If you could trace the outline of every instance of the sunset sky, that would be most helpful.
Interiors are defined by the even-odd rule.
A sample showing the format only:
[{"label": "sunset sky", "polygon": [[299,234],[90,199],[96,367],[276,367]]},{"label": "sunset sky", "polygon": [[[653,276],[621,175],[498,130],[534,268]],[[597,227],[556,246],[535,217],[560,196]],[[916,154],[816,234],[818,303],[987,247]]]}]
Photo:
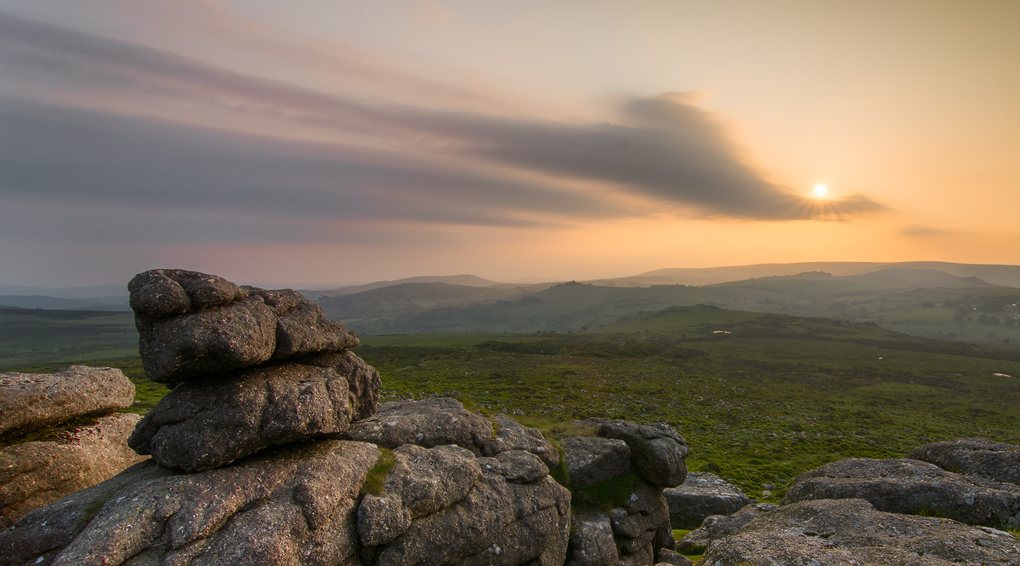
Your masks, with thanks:
[{"label": "sunset sky", "polygon": [[174,0],[6,0],[0,11],[0,284],[59,286],[123,283],[145,268],[176,267],[215,273],[236,281],[299,285],[347,284],[420,275],[472,274],[505,282],[531,276],[559,280],[625,276],[655,269],[811,261],[914,261],[1020,264],[1020,1],[562,1]]}]

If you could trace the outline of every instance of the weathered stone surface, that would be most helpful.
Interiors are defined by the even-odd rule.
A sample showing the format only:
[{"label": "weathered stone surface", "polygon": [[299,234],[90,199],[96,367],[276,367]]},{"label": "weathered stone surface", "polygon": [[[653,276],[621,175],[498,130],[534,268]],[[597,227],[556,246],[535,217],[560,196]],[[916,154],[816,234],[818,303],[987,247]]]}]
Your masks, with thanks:
[{"label": "weathered stone surface", "polygon": [[128,448],[126,441],[140,418],[133,414],[119,414],[100,418],[95,424],[80,427],[61,435],[54,441],[36,441],[0,448],[0,529],[8,527],[26,513],[74,492],[104,481],[143,459]]},{"label": "weathered stone surface", "polygon": [[470,451],[455,445],[438,446],[430,449],[415,445],[404,445],[393,450],[397,463],[386,479],[384,491],[398,496],[404,506],[410,513],[412,519],[427,515],[448,507],[465,497],[482,473],[477,460]]},{"label": "weathered stone surface", "polygon": [[692,566],[693,562],[688,558],[673,550],[667,549],[662,549],[656,553],[655,562],[656,566],[663,564],[674,566]]},{"label": "weathered stone surface", "polygon": [[688,453],[688,447],[684,438],[670,425],[663,423],[658,423],[651,425],[639,425],[635,422],[599,418],[584,421],[599,426],[598,435],[607,438],[621,439],[627,443],[632,453],[632,462],[639,476],[653,485],[664,487],[675,487],[683,483],[687,474],[685,459]]},{"label": "weathered stone surface", "polygon": [[487,456],[494,456],[500,453],[512,450],[522,450],[527,451],[540,457],[549,469],[555,469],[559,464],[559,453],[555,448],[537,429],[524,427],[516,420],[504,414],[499,414],[491,419],[498,427],[491,441],[482,447],[482,453]]},{"label": "weathered stone surface", "polygon": [[388,544],[378,548],[372,563],[399,566],[418,564],[458,564],[468,566],[507,566],[525,564],[540,566],[562,566],[566,557],[570,517],[569,492],[547,476],[533,483],[512,483],[500,474],[485,472],[464,498],[451,506],[413,521],[407,530]]},{"label": "weathered stone surface", "polygon": [[188,471],[203,471],[222,466],[266,448],[311,438],[338,437],[350,426],[353,415],[346,378],[333,369],[295,364],[287,364],[247,369],[207,381],[183,383],[166,395],[141,421],[128,444],[140,454],[151,454],[155,462],[163,466]]},{"label": "weathered stone surface", "polygon": [[356,503],[359,490],[380,452],[368,444],[330,440],[289,446],[251,458],[235,465],[195,474],[180,474],[144,461],[115,477],[25,515],[13,528],[0,533],[0,566],[42,563],[63,566],[139,564],[248,565],[353,564],[357,559]]},{"label": "weathered stone surface", "polygon": [[[610,518],[614,534],[617,535],[617,545],[621,555],[628,554],[643,553],[646,546],[653,551],[657,532],[661,526],[668,523],[668,507],[660,489],[643,482],[638,482],[633,492],[623,507],[613,508],[610,512]],[[643,564],[651,564],[652,556]]]},{"label": "weathered stone surface", "polygon": [[410,444],[426,447],[455,444],[469,450],[476,455],[482,455],[481,448],[489,443],[493,437],[492,423],[483,417],[467,411],[459,401],[449,398],[436,398],[417,401],[393,401],[380,404],[376,415],[354,422],[342,438],[372,443],[389,448]]},{"label": "weathered stone surface", "polygon": [[353,412],[353,420],[361,420],[373,415],[378,410],[381,381],[378,371],[348,349],[342,352],[313,355],[292,360],[293,363],[298,363],[325,368],[331,368],[347,378],[348,384],[348,393]]},{"label": "weathered stone surface", "polygon": [[146,373],[151,380],[164,383],[174,383],[212,374],[256,365],[267,361],[272,357],[276,343],[276,318],[260,296],[254,296],[238,302],[166,319],[148,319],[136,315],[136,324],[140,337],[140,353]]},{"label": "weathered stone surface", "polygon": [[572,550],[568,566],[618,566],[619,557],[610,520],[606,515],[595,512],[577,516],[571,537],[571,545]]},{"label": "weathered stone surface", "polygon": [[681,550],[706,547],[715,540],[735,534],[741,530],[746,524],[764,514],[776,509],[778,505],[767,503],[750,504],[730,515],[715,515],[705,518],[699,528],[690,532],[677,544],[677,548]]},{"label": "weathered stone surface", "polygon": [[51,374],[11,373],[0,373],[0,437],[11,437],[43,427],[71,420],[81,416],[107,414],[132,405],[135,391],[134,385],[118,368],[71,366]]},{"label": "weathered stone surface", "polygon": [[867,565],[886,566],[948,566],[952,564],[1020,565],[1020,544],[1011,534],[986,527],[969,526],[948,519],[903,515],[878,511],[867,501],[859,499],[801,501],[779,507],[750,521],[737,533],[713,541],[704,555],[703,563],[715,566],[730,566],[750,564],[765,566],[809,565],[826,566]]},{"label": "weathered stone surface", "polygon": [[521,450],[512,450],[499,453],[496,457],[478,459],[479,464],[484,471],[501,475],[510,483],[532,483],[548,475],[549,470],[545,463],[537,455]]},{"label": "weathered stone surface", "polygon": [[339,352],[357,344],[357,338],[337,322],[326,319],[318,306],[293,290],[264,290],[252,287],[240,287],[217,276],[182,270],[151,270],[138,275],[129,283],[130,301],[136,315],[136,326],[140,334],[140,351],[146,373],[155,381],[171,383],[200,378],[207,374],[249,367],[269,360],[326,352]]},{"label": "weathered stone surface", "polygon": [[298,292],[289,289],[279,290],[262,290],[251,288],[250,294],[261,296],[277,318],[275,358],[282,358],[318,352],[338,352],[357,345],[357,340],[342,324],[325,318],[320,306],[311,302]]},{"label": "weathered stone surface", "polygon": [[631,468],[631,450],[623,440],[597,437],[568,436],[561,439],[563,454],[572,487],[581,487],[601,482],[629,472]]},{"label": "weathered stone surface", "polygon": [[738,533],[747,523],[779,507],[775,504],[761,503],[748,505],[731,515],[715,515],[705,518],[699,528],[692,531],[677,543],[677,548],[682,550],[707,547],[714,541]]},{"label": "weathered stone surface", "polygon": [[399,495],[385,494],[381,496],[365,495],[362,499],[357,512],[357,526],[361,544],[365,546],[376,546],[390,542],[408,529],[411,523],[411,517],[409,511],[404,507]]},{"label": "weathered stone surface", "polygon": [[669,506],[671,523],[676,528],[688,528],[697,527],[707,517],[713,515],[729,515],[751,503],[750,499],[737,487],[727,482],[717,475],[705,472],[693,472],[688,474],[684,483],[680,487],[663,489],[663,494]]},{"label": "weathered stone surface", "polygon": [[191,271],[175,269],[157,269],[138,274],[128,284],[130,306],[136,313],[155,318],[165,318],[211,307],[227,305],[234,301],[246,298],[247,294],[236,285],[220,277]]},{"label": "weathered stone surface", "polygon": [[1010,529],[1020,527],[1020,489],[1017,485],[949,472],[930,463],[911,459],[870,459],[850,458],[827,464],[799,476],[784,498],[783,505],[805,500],[858,498],[868,500],[880,511],[909,514],[932,514],[971,524]]},{"label": "weathered stone surface", "polygon": [[908,458],[926,461],[952,472],[978,476],[1002,482],[1020,484],[1020,446],[987,440],[982,438],[968,438],[929,444],[914,449],[908,454]]}]

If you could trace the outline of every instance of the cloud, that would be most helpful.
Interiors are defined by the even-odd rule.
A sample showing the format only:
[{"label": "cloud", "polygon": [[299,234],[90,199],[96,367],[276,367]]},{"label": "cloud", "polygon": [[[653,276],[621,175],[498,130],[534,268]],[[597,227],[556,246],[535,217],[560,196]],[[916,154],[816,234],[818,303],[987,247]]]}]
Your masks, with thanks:
[{"label": "cloud", "polygon": [[[536,118],[516,113],[453,112],[443,107],[380,102],[400,98],[383,92],[372,103],[275,79],[249,75],[146,46],[0,14],[0,72],[14,79],[0,110],[0,193],[83,197],[133,204],[250,213],[253,218],[290,218],[321,222],[363,217],[420,222],[521,226],[667,212],[685,215],[750,220],[840,219],[883,211],[882,206],[859,194],[819,204],[769,182],[744,162],[720,121],[678,94],[623,100],[611,108],[604,121],[583,123]],[[27,96],[50,101],[46,104],[24,101]]]}]

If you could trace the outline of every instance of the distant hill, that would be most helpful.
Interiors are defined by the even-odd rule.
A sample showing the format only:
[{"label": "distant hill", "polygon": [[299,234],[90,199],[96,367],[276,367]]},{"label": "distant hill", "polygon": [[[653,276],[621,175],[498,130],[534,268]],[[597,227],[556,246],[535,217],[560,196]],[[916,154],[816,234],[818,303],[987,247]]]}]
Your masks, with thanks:
[{"label": "distant hill", "polygon": [[993,285],[973,276],[961,277],[938,270],[930,269],[904,268],[897,267],[884,269],[860,275],[846,276],[847,279],[895,284],[916,288],[966,288],[993,287]]},{"label": "distant hill", "polygon": [[328,317],[346,324],[392,318],[399,316],[420,313],[442,308],[463,307],[479,304],[488,304],[503,300],[510,300],[542,290],[549,285],[529,286],[522,285],[514,286],[504,285],[474,286],[434,283],[406,283],[376,288],[352,294],[320,297],[314,300],[321,306]]},{"label": "distant hill", "polygon": [[470,287],[484,287],[498,285],[506,285],[468,274],[452,276],[418,276],[395,280],[387,280],[358,285],[325,290],[301,290],[302,294],[313,300],[319,297],[328,297],[354,294],[381,288],[413,283],[441,283],[452,285]]},{"label": "distant hill", "polygon": [[890,268],[928,269],[941,271],[959,277],[976,277],[990,284],[1014,287],[1020,287],[1020,266],[967,264],[940,262],[805,262],[784,264],[768,264],[707,268],[683,268],[655,270],[627,278],[601,280],[608,285],[615,281],[628,282],[653,281],[659,284],[668,281],[675,284],[696,285],[706,285],[773,276],[790,276],[813,271],[827,272],[835,276],[847,276],[860,275]]},{"label": "distant hill", "polygon": [[0,306],[17,307],[31,309],[70,310],[83,311],[130,311],[127,294],[123,296],[97,297],[78,299],[64,298],[41,295],[0,295]]}]

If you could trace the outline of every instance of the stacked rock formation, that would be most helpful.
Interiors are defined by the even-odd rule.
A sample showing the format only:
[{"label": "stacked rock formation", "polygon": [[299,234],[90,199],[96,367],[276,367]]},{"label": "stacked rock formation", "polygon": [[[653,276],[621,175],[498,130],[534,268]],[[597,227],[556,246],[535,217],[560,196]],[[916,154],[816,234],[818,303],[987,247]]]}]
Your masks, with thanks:
[{"label": "stacked rock formation", "polygon": [[294,291],[241,287],[217,276],[182,270],[154,270],[137,275],[129,284],[130,303],[135,312],[143,365],[150,379],[175,386],[142,421],[128,442],[139,454],[150,454],[159,465],[190,472],[215,469],[265,449],[312,438],[338,438],[354,420],[373,414],[378,406],[379,373],[347,349],[358,344],[357,338],[340,324],[325,318],[320,308]]},{"label": "stacked rock formation", "polygon": [[571,541],[573,550],[569,564],[575,566],[643,565],[664,562],[679,564],[690,563],[676,552],[670,521],[670,510],[662,490],[683,484],[687,475],[685,459],[688,453],[686,441],[674,428],[666,424],[642,425],[633,422],[607,419],[590,419],[575,424],[589,427],[595,436],[569,436],[560,440],[571,487],[575,489],[597,489],[599,484],[619,482],[622,476],[633,474],[631,495],[622,504],[611,508],[608,513],[575,505],[576,522]]},{"label": "stacked rock formation", "polygon": [[[134,399],[134,386],[119,369],[72,366],[52,374],[0,373],[0,436],[7,445],[0,450],[0,528],[6,528],[26,513],[71,493],[110,478],[143,458],[128,449],[125,442],[140,417],[133,414],[111,414],[118,410],[130,407]],[[46,427],[55,427],[47,440],[27,440]],[[77,426],[64,424],[73,421]]]},{"label": "stacked rock formation", "polygon": [[358,339],[297,293],[240,287],[215,276],[179,270],[154,270],[137,276],[130,285],[144,366],[150,378],[175,386],[139,423],[129,442],[137,451],[153,456],[112,478],[24,515],[12,528],[0,533],[0,566],[32,564],[80,565],[99,564],[285,565],[300,564],[462,564],[560,566],[565,562],[570,530],[570,493],[549,476],[549,468],[560,461],[555,448],[538,433],[501,414],[491,422],[450,399],[378,404],[379,374],[348,350]]}]

